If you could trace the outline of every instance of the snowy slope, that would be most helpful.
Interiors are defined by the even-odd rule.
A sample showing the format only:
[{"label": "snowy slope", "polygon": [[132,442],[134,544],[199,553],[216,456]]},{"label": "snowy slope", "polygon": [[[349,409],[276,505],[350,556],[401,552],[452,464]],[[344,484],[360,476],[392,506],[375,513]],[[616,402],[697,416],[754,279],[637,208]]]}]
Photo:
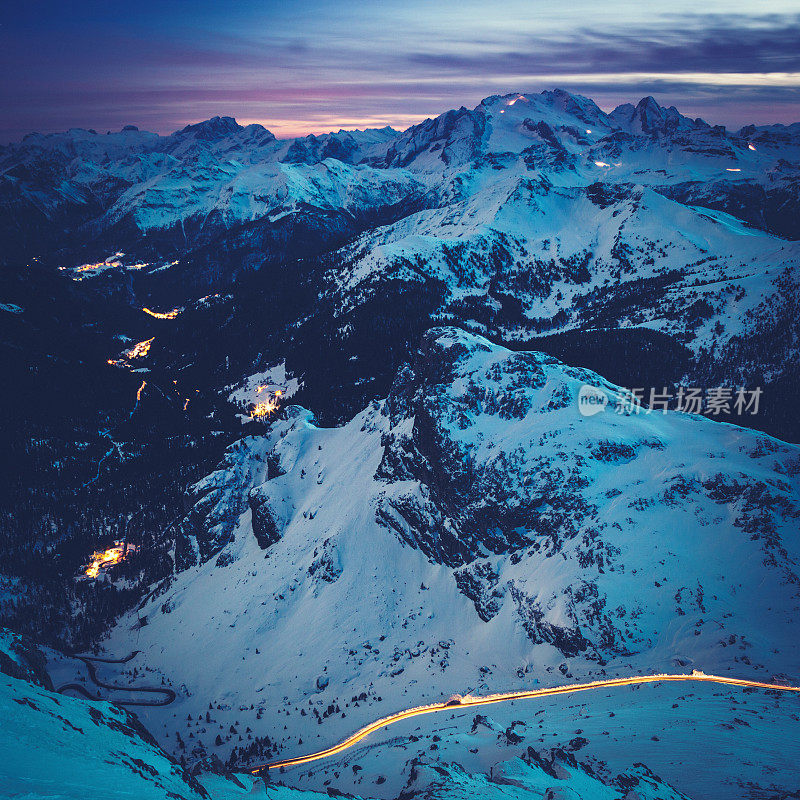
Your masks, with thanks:
[{"label": "snowy slope", "polygon": [[[333,743],[377,716],[463,691],[486,692],[565,682],[590,676],[685,670],[693,666],[720,674],[769,677],[782,671],[796,678],[800,668],[794,621],[798,610],[798,449],[753,432],[687,415],[604,412],[588,418],[579,415],[576,397],[584,382],[600,387],[615,401],[620,392],[598,376],[535,353],[513,353],[453,328],[429,332],[412,367],[401,371],[387,401],[370,406],[341,429],[319,429],[304,410],[291,406],[260,445],[278,462],[274,477],[251,490],[252,480],[217,474],[218,502],[249,504],[219,557],[185,570],[141,610],[149,624],[123,618],[105,646],[113,653],[136,649],[180,691],[175,707],[146,710],[147,722],[165,745],[174,748],[177,733],[199,753],[208,748],[244,762],[300,753]],[[392,768],[379,796],[390,796],[408,776],[401,753]],[[681,790],[680,773],[648,759],[648,764]],[[250,445],[230,452],[228,460],[250,457]],[[311,785],[331,778],[321,767]]]},{"label": "snowy slope", "polygon": [[[189,775],[159,749],[134,715],[107,703],[85,701],[49,692],[36,681],[11,676],[0,670],[0,707],[4,723],[0,732],[0,797],[51,798],[116,798],[151,798],[231,800],[242,798],[270,798],[274,800],[317,800],[329,794],[268,785],[247,773],[232,774],[212,759],[197,765]],[[539,800],[561,789],[579,800],[617,797],[619,790],[635,787],[643,800],[678,800],[684,797],[666,786],[646,768],[640,765],[615,779],[603,781],[567,751],[538,752],[531,748],[520,758],[496,765],[490,775],[468,774],[458,765],[442,767],[426,759],[414,771],[407,792],[425,798],[500,797]],[[0,632],[0,654],[19,664],[42,658],[35,647],[20,642],[20,637],[2,628]]]},{"label": "snowy slope", "polygon": [[561,751],[542,756],[532,749],[524,757],[502,762],[493,769],[490,776],[470,775],[457,765],[436,765],[424,764],[416,769],[411,779],[411,791],[418,780],[427,788],[417,796],[431,800],[466,800],[479,797],[488,800],[499,800],[510,797],[526,800],[539,800],[543,798],[592,798],[598,800],[618,800],[622,792],[625,798],[647,800],[684,800],[686,796],[666,785],[643,765],[638,765],[628,773],[617,776],[612,782],[604,783],[589,770],[582,767],[571,754]]},{"label": "snowy slope", "polygon": [[[204,790],[161,750],[135,717],[123,710],[107,703],[90,703],[56,694],[36,682],[23,677],[14,677],[5,668],[0,673],[0,715],[4,723],[0,727],[0,797],[49,798],[165,798],[192,800],[207,796]],[[19,636],[2,629],[0,633],[0,655],[19,659]],[[37,653],[36,649],[28,646],[29,653]]]},{"label": "snowy slope", "polygon": [[[546,761],[554,747],[574,757],[584,769],[609,784],[644,765],[689,797],[706,799],[792,796],[797,778],[797,760],[800,755],[796,701],[769,694],[745,694],[719,687],[677,689],[670,684],[549,699],[541,702],[499,704],[478,715],[475,709],[417,718],[376,733],[363,745],[330,759],[283,772],[281,778],[297,786],[321,786],[330,781],[341,790],[358,794],[383,791],[381,797],[395,797],[398,790],[410,786],[422,788],[427,781],[442,786],[439,778],[428,770],[415,769],[415,763],[434,764],[441,769],[454,765],[474,776],[501,777],[508,761],[529,756],[531,746]],[[477,796],[493,791],[484,784]]]},{"label": "snowy slope", "polygon": [[[378,294],[391,281],[426,282],[442,287],[443,301],[438,312],[445,320],[471,314],[474,321],[516,335],[577,329],[645,326],[668,334],[697,351],[723,347],[735,336],[758,335],[772,320],[758,311],[759,304],[773,305],[797,281],[800,268],[800,246],[747,227],[725,213],[689,207],[667,199],[649,188],[627,184],[612,188],[600,183],[584,188],[559,188],[514,172],[496,177],[462,201],[441,208],[419,212],[389,226],[368,232],[337,253],[342,267],[328,274],[330,301],[342,316]],[[522,313],[513,315],[504,307],[511,297]]]},{"label": "snowy slope", "polygon": [[[10,631],[0,628],[0,712],[3,722],[0,728],[0,797],[33,800],[121,800],[126,797],[135,800],[231,800],[245,797],[278,800],[314,800],[326,796],[318,793],[266,787],[264,781],[247,774],[233,775],[211,762],[208,770],[187,772],[162,751],[134,715],[107,702],[89,702],[53,692],[49,676],[43,671],[44,657],[37,648]],[[12,663],[24,672],[8,666]]]},{"label": "snowy slope", "polygon": [[[622,795],[628,800],[686,800],[686,796],[672,789],[643,765],[637,765],[626,773],[604,780],[595,775],[591,767],[580,764],[571,753],[559,750],[541,754],[532,749],[521,757],[497,764],[490,774],[469,774],[457,764],[437,764],[428,759],[421,760],[414,768],[403,797],[430,800],[533,800],[618,800]],[[315,792],[281,787],[250,787],[251,779],[244,775],[236,775],[241,787],[220,776],[205,773],[199,779],[214,800],[236,800],[240,798],[267,797],[273,800],[316,800],[330,795]]]},{"label": "snowy slope", "polygon": [[48,798],[173,798],[198,798],[206,795],[199,787],[187,781],[179,767],[165,755],[127,713],[106,704],[90,704],[80,700],[58,696],[20,680],[0,676],[0,705],[4,721],[0,738],[0,794],[5,797]]}]

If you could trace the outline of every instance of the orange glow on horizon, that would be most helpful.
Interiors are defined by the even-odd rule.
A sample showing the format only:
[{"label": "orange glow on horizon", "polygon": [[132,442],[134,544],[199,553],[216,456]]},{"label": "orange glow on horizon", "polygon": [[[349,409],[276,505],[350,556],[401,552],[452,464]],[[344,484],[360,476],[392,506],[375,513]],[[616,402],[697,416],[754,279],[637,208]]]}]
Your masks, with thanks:
[{"label": "orange glow on horizon", "polygon": [[333,116],[316,119],[289,119],[237,118],[238,123],[244,126],[251,124],[262,125],[280,139],[289,139],[314,135],[318,136],[342,130],[362,130],[366,128],[379,129],[389,126],[398,131],[402,131],[431,117],[435,117],[439,112],[429,114],[395,114],[385,117],[355,117]]}]

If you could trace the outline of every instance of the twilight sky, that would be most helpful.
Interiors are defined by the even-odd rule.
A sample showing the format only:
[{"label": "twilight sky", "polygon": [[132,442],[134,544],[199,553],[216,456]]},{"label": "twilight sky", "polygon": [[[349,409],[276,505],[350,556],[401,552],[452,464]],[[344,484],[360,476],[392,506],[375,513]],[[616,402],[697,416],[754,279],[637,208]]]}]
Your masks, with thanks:
[{"label": "twilight sky", "polygon": [[663,104],[675,104],[684,113],[737,127],[748,122],[800,122],[800,5],[797,0],[703,0],[592,0],[372,0],[73,0],[26,0],[6,4],[0,15],[0,143],[20,138],[25,132],[84,127],[103,131],[129,124],[165,133],[215,115],[234,115],[241,123],[260,122],[279,136],[388,124],[401,128],[460,105],[474,106],[486,95],[559,87],[591,96],[605,110],[651,93]]}]

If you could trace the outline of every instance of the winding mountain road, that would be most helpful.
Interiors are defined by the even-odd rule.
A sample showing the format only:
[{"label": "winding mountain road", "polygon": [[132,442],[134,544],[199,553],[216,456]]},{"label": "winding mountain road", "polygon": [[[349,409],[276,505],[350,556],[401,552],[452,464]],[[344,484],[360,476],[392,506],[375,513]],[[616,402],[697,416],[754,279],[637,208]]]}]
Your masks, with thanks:
[{"label": "winding mountain road", "polygon": [[[133,651],[125,657],[120,659],[84,656],[75,656],[86,665],[90,678],[95,685],[106,690],[134,693],[156,693],[164,696],[161,700],[108,700],[120,706],[165,706],[171,704],[176,698],[176,693],[168,687],[156,687],[126,686],[106,683],[98,677],[95,663],[118,664],[125,664],[134,658],[141,651]],[[107,699],[94,696],[81,684],[70,683],[59,687],[58,692],[63,693],[67,690],[75,691],[90,700]]]},{"label": "winding mountain road", "polygon": [[738,687],[800,693],[800,686],[791,686],[712,675],[696,671],[689,674],[665,674],[627,677],[541,689],[503,693],[479,697],[468,696],[455,703],[451,701],[415,707],[382,718],[364,727],[333,747],[307,755],[259,765],[250,769],[254,775],[264,771],[300,765],[334,756],[352,747],[377,730],[412,717],[449,710],[493,704],[512,700],[529,699],[601,689],[652,683],[696,681]]}]

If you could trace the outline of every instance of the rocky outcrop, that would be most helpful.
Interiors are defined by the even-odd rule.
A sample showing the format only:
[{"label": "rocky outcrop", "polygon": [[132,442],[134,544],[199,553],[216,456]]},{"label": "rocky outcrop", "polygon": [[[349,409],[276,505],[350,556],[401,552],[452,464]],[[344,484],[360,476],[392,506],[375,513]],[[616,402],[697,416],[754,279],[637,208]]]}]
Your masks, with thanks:
[{"label": "rocky outcrop", "polygon": [[[578,530],[582,519],[594,509],[582,499],[581,490],[587,483],[578,465],[563,457],[541,458],[517,441],[507,450],[499,447],[485,462],[480,420],[493,419],[511,426],[534,413],[535,395],[546,383],[545,366],[557,363],[552,358],[540,353],[515,353],[486,367],[479,361],[491,348],[479,339],[468,342],[460,333],[435,329],[425,335],[413,366],[400,372],[386,403],[393,430],[386,438],[383,459],[375,477],[385,481],[416,480],[422,488],[386,496],[378,511],[379,518],[433,559],[454,567],[466,563],[482,552],[509,553],[545,538],[555,541]],[[549,397],[546,409],[557,409],[570,399],[558,390]]]},{"label": "rocky outcrop", "polygon": [[405,167],[423,154],[431,155],[443,165],[464,164],[477,157],[481,151],[481,140],[486,128],[486,118],[483,108],[480,106],[474,110],[469,110],[464,107],[450,111],[436,118],[412,127],[392,142],[385,157],[385,165],[391,167]]},{"label": "rocky outcrop", "polygon": [[248,500],[252,515],[252,526],[254,535],[260,547],[265,550],[279,540],[283,529],[291,515],[291,508],[282,496],[276,492],[271,484],[265,484],[254,489],[249,493]]},{"label": "rocky outcrop", "polygon": [[30,641],[25,636],[0,627],[0,672],[11,677],[28,681],[53,692],[53,685],[46,667],[46,659],[43,653]]},{"label": "rocky outcrop", "polygon": [[663,781],[644,765],[638,764],[611,780],[603,778],[592,764],[579,762],[573,754],[562,748],[538,751],[529,746],[521,757],[506,760],[494,765],[488,775],[470,774],[457,763],[445,763],[425,758],[415,760],[402,798],[425,800],[458,800],[465,797],[499,800],[512,797],[516,800],[664,800],[689,800],[686,796]]},{"label": "rocky outcrop", "polygon": [[[457,588],[472,601],[479,619],[491,622],[507,604],[513,606],[518,624],[533,644],[549,643],[567,657],[583,656],[603,662],[609,653],[634,653],[650,640],[630,622],[639,616],[638,604],[613,606],[602,589],[604,573],[627,571],[621,552],[627,538],[663,524],[661,514],[715,514],[714,506],[736,504],[737,514],[728,524],[734,538],[739,530],[760,550],[760,558],[776,570],[784,587],[797,585],[800,570],[787,545],[786,530],[800,514],[800,506],[792,480],[799,466],[795,449],[763,436],[736,445],[745,458],[721,474],[714,467],[714,453],[703,450],[686,456],[682,430],[699,424],[693,417],[625,407],[625,394],[588,371],[566,366],[541,353],[506,351],[479,337],[452,329],[433,329],[424,336],[412,363],[400,370],[383,409],[389,428],[382,438],[382,457],[375,476],[383,487],[376,504],[376,520],[435,563],[451,567]],[[580,572],[554,594],[529,581],[523,564],[545,562],[572,559]],[[583,417],[579,410],[580,388],[587,383],[608,397],[609,408],[597,417]],[[685,614],[687,592],[678,591],[678,614]],[[655,479],[648,477],[655,463],[659,464]],[[677,572],[686,576],[686,563]]]},{"label": "rocky outcrop", "polygon": [[267,440],[259,436],[250,436],[235,443],[226,450],[223,460],[215,471],[188,488],[184,497],[189,511],[177,527],[176,566],[179,571],[197,563],[203,563],[218,554],[233,540],[235,529],[242,513],[247,509],[250,490],[270,477],[270,470],[276,471],[275,461],[271,460]]}]

